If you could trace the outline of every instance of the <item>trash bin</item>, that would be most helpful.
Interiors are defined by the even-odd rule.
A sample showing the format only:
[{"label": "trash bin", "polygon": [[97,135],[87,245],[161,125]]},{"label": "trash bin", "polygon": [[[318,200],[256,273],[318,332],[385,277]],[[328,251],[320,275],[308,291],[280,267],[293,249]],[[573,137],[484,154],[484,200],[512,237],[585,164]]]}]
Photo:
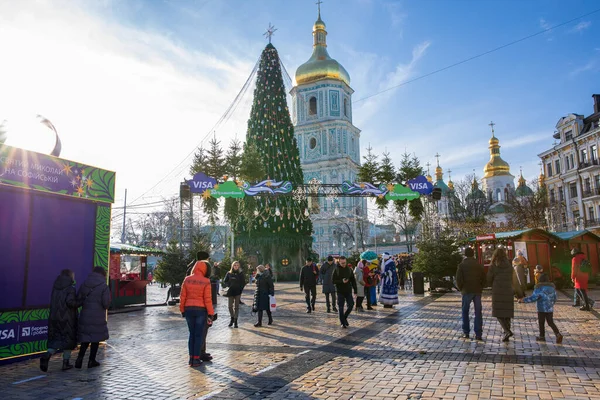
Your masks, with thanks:
[{"label": "trash bin", "polygon": [[425,293],[424,288],[424,276],[422,272],[414,272],[412,273],[413,285],[413,293],[416,294],[423,294]]}]

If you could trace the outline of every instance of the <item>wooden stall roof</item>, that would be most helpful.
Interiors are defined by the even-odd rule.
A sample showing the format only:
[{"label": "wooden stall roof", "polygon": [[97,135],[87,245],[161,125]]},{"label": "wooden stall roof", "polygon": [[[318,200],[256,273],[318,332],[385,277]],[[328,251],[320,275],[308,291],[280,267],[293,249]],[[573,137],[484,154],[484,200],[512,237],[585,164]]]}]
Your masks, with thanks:
[{"label": "wooden stall roof", "polygon": [[599,236],[588,230],[580,230],[580,231],[558,232],[554,233],[554,231],[552,234],[560,238],[561,240],[566,241],[581,237],[581,236],[588,235],[592,238],[597,241],[600,241],[600,236]]},{"label": "wooden stall roof", "polygon": [[[539,234],[551,237],[558,241],[559,240],[565,240],[560,238],[557,234],[540,229],[536,228],[528,229],[512,231],[494,233],[496,240],[514,239],[522,236],[527,234],[528,235]],[[476,238],[472,238],[468,240],[475,243]]]},{"label": "wooden stall roof", "polygon": [[125,254],[148,255],[157,255],[164,254],[163,250],[157,249],[140,247],[121,243],[110,243],[110,252],[113,253]]}]

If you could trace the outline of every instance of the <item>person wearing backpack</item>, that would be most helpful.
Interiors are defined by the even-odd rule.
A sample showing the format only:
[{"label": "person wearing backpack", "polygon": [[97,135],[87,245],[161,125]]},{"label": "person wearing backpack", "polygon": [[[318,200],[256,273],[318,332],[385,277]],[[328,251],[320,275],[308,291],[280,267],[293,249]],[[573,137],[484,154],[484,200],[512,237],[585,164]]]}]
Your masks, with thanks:
[{"label": "person wearing backpack", "polygon": [[591,266],[584,253],[582,253],[578,248],[573,248],[571,252],[572,257],[572,263],[571,278],[574,284],[574,286],[584,303],[580,310],[585,311],[590,311],[589,300],[587,295],[589,274],[591,270]]}]

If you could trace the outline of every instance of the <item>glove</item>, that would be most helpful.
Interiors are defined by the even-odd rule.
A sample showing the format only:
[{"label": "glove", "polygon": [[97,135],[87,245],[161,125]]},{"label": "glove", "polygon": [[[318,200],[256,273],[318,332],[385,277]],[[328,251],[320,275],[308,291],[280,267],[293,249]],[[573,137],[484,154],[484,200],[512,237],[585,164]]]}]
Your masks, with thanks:
[{"label": "glove", "polygon": [[185,312],[182,312],[181,314],[184,319],[185,317]]},{"label": "glove", "polygon": [[300,291],[303,291],[303,287],[300,287]]},{"label": "glove", "polygon": [[218,317],[218,315],[216,312],[212,317],[212,321],[216,321]]}]

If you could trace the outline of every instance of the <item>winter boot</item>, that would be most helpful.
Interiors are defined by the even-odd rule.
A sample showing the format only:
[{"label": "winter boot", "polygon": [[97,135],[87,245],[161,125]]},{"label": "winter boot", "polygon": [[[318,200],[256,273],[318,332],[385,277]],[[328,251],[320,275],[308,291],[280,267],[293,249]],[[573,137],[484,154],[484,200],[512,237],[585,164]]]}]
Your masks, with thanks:
[{"label": "winter boot", "polygon": [[84,357],[78,357],[76,360],[75,364],[75,368],[80,369],[82,368],[83,358]]},{"label": "winter boot", "polygon": [[234,320],[234,328],[238,328],[238,322],[237,318],[235,319]]},{"label": "winter boot", "polygon": [[48,366],[51,355],[50,353],[46,353],[40,357],[40,368],[43,372],[47,372],[48,368]]},{"label": "winter boot", "polygon": [[68,360],[63,360],[62,367],[61,369],[64,371],[69,370],[73,368],[73,366],[74,365],[70,364],[70,360],[66,359]]},{"label": "winter boot", "polygon": [[95,360],[89,360],[88,363],[88,369],[100,366],[100,363]]},{"label": "winter boot", "polygon": [[234,325],[234,318],[232,317],[228,326],[231,327]]},{"label": "winter boot", "polygon": [[268,318],[268,325],[272,325],[273,321],[273,319],[271,315],[269,315]]}]

